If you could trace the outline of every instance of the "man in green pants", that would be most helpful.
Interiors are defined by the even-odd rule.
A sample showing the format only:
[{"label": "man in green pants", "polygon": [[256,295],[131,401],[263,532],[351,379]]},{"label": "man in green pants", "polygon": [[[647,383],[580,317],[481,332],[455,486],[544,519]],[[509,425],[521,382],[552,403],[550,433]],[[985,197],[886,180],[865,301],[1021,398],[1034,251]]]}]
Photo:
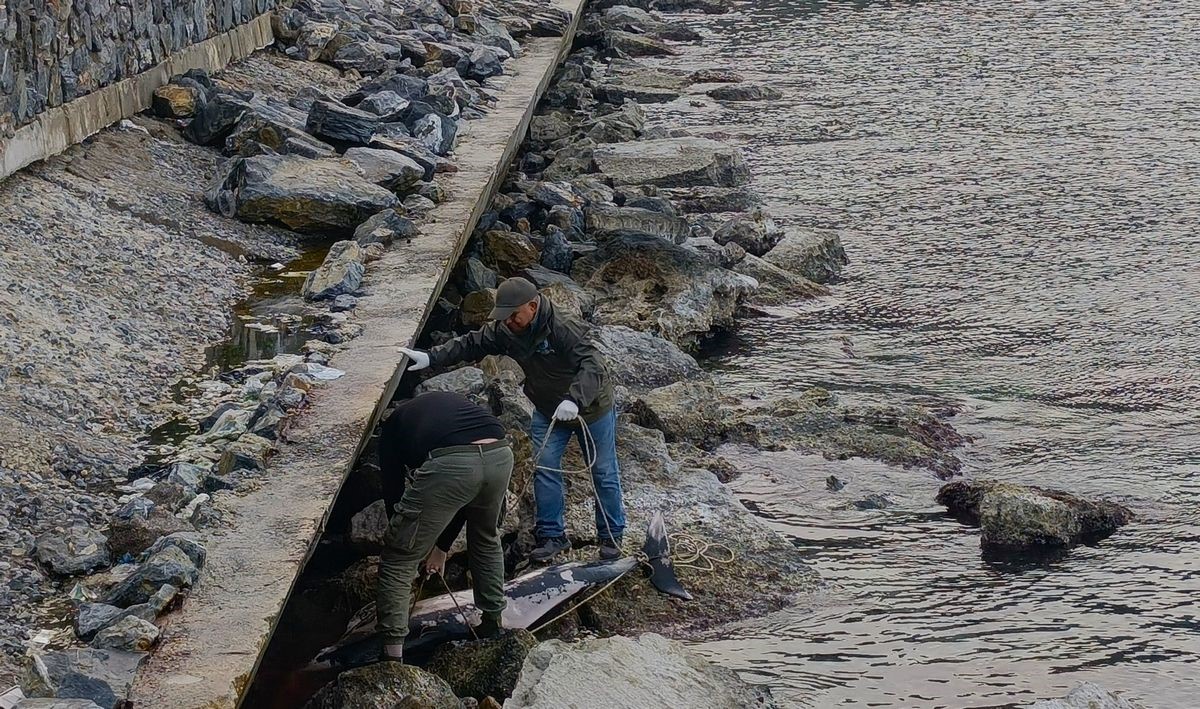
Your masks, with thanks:
[{"label": "man in green pants", "polygon": [[394,482],[404,469],[411,471],[386,533],[379,571],[377,598],[378,626],[384,640],[383,659],[401,661],[404,642],[408,632],[411,591],[422,558],[440,558],[433,552],[436,542],[444,553],[466,523],[468,564],[473,580],[474,603],[484,616],[475,633],[481,637],[494,635],[501,627],[501,614],[507,604],[503,595],[504,563],[498,527],[513,466],[513,456],[502,424],[491,413],[458,394],[449,392],[428,392],[398,406],[384,424],[380,444],[381,470],[387,482]]}]

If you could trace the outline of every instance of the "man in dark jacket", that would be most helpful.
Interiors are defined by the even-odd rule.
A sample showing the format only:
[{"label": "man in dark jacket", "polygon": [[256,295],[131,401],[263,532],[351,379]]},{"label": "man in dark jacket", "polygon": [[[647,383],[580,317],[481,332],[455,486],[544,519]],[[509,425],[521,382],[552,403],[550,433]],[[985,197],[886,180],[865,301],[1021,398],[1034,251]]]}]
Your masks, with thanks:
[{"label": "man in dark jacket", "polygon": [[433,565],[438,566],[465,523],[466,527],[468,564],[472,577],[475,605],[484,617],[476,633],[482,637],[498,632],[506,602],[503,590],[504,562],[498,526],[513,466],[513,458],[502,423],[488,411],[455,392],[427,392],[399,405],[383,424],[380,445],[380,465],[386,492],[395,491],[405,470],[409,472],[386,533],[380,563],[377,596],[377,623],[384,640],[383,659],[400,660],[408,631],[411,589],[420,561],[434,550]]},{"label": "man in dark jacket", "polygon": [[[524,391],[534,406],[531,435],[534,451],[542,450],[534,477],[537,546],[530,555],[533,560],[545,562],[572,547],[565,533],[565,487],[560,469],[562,457],[573,434],[582,446],[594,447],[595,462],[591,470],[596,493],[596,523],[601,559],[620,557],[625,519],[615,441],[616,420],[612,388],[603,358],[587,338],[586,326],[560,312],[525,278],[509,278],[499,286],[490,324],[425,352],[400,348],[412,361],[409,369],[416,370],[431,366],[441,368],[460,362],[474,362],[490,354],[508,356],[516,360],[525,373]],[[584,426],[590,433],[591,444],[585,443]],[[552,419],[555,424],[547,439]]]}]

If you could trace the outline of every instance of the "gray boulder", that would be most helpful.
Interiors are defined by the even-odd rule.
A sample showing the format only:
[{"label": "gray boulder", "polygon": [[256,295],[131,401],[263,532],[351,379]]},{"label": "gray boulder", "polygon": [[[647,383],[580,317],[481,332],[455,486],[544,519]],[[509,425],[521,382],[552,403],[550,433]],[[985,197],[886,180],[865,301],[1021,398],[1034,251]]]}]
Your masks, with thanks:
[{"label": "gray boulder", "polygon": [[365,97],[356,107],[357,108],[377,115],[385,122],[397,121],[401,119],[404,112],[409,107],[411,102],[394,91],[388,90],[383,90]]},{"label": "gray boulder", "polygon": [[749,211],[760,203],[760,197],[744,187],[733,188],[701,186],[697,187],[666,188],[658,190],[661,196],[671,200],[678,210],[683,213],[720,213]]},{"label": "gray boulder", "polygon": [[174,516],[169,510],[151,504],[130,514],[124,515],[119,513],[111,519],[108,532],[109,546],[113,553],[120,557],[126,554],[138,555],[150,547],[161,537],[180,532],[194,532],[194,527],[186,521]]},{"label": "gray boulder", "polygon": [[102,601],[106,604],[123,608],[138,604],[150,602],[165,584],[178,589],[191,587],[199,577],[199,571],[184,552],[175,546],[164,549],[153,555],[132,574],[106,594]]},{"label": "gray boulder", "polygon": [[233,96],[221,93],[216,95],[198,110],[192,120],[183,131],[183,136],[188,140],[199,145],[207,145],[223,139],[230,134],[244,114],[251,109],[249,103]]},{"label": "gray boulder", "polygon": [[100,709],[101,706],[89,699],[38,698],[27,698],[17,702],[12,709]]},{"label": "gray boulder", "polygon": [[494,267],[499,274],[506,277],[511,276],[527,267],[538,263],[540,254],[528,237],[518,232],[504,231],[487,231],[483,237],[483,253],[485,262]]},{"label": "gray boulder", "polygon": [[94,648],[135,652],[146,652],[157,642],[161,632],[154,624],[140,618],[130,616],[126,616],[106,627],[96,634],[91,644]]},{"label": "gray boulder", "polygon": [[313,103],[308,115],[305,127],[307,131],[319,137],[336,143],[365,146],[369,144],[380,123],[380,117],[372,113],[329,101],[319,100]]},{"label": "gray boulder", "polygon": [[494,48],[487,46],[478,46],[466,57],[457,63],[457,71],[463,78],[481,81],[491,77],[503,74],[503,66],[501,54]]},{"label": "gray boulder", "polygon": [[396,707],[410,707],[414,709],[463,709],[463,704],[441,678],[412,666],[394,662],[381,662],[375,664],[342,672],[336,679],[323,687],[304,705],[306,709],[392,709]]},{"label": "gray boulder", "polygon": [[330,299],[343,294],[352,294],[360,288],[365,271],[362,249],[355,240],[338,241],[332,245],[320,267],[309,273],[302,287],[302,293],[305,299],[310,301]]},{"label": "gray boulder", "polygon": [[219,461],[216,473],[221,476],[226,476],[237,470],[260,471],[266,468],[267,461],[274,447],[271,441],[252,433],[246,433],[225,448]]},{"label": "gray boulder", "polygon": [[1064,548],[1081,543],[1094,543],[1109,536],[1133,519],[1133,513],[1127,508],[1114,502],[1087,500],[1062,491],[986,480],[973,481],[956,481],[943,486],[937,496],[937,502],[946,506],[949,512],[961,521],[981,528],[981,547],[986,551],[1011,551]]},{"label": "gray boulder", "polygon": [[730,267],[736,272],[755,279],[759,286],[749,298],[752,302],[762,305],[780,305],[830,294],[828,288],[807,279],[802,276],[783,269],[765,260],[743,252],[743,257]]},{"label": "gray boulder", "polygon": [[622,326],[598,326],[591,330],[591,341],[604,356],[614,383],[628,388],[633,391],[646,391],[669,385],[682,380],[699,380],[705,378],[705,374],[695,359],[672,343],[659,337]]},{"label": "gray boulder", "polygon": [[206,192],[206,203],[220,211],[225,211],[224,205],[230,205],[233,215],[248,222],[278,222],[298,232],[325,234],[350,233],[372,215],[399,204],[395,194],[364,179],[353,165],[341,159],[308,159],[293,155],[261,155],[232,161],[229,172]]},{"label": "gray boulder", "polygon": [[458,128],[455,120],[436,112],[431,112],[415,120],[410,126],[412,137],[422,146],[435,155],[443,156],[448,154],[453,148]]},{"label": "gray boulder", "polygon": [[343,156],[346,160],[350,161],[362,176],[366,180],[395,192],[404,192],[418,184],[424,176],[424,168],[411,159],[394,151],[374,148],[356,147],[346,151]]},{"label": "gray boulder", "polygon": [[496,272],[486,266],[477,258],[473,256],[468,258],[464,269],[463,290],[467,293],[497,287],[497,277]]},{"label": "gray boulder", "polygon": [[676,56],[679,52],[662,40],[642,34],[636,34],[619,30],[610,30],[603,33],[602,40],[606,48],[618,50],[631,57]]},{"label": "gray boulder", "polygon": [[770,263],[817,283],[829,283],[836,282],[840,276],[843,266],[849,262],[839,236],[832,232],[804,232],[789,230],[785,235],[763,258]]},{"label": "gray boulder", "polygon": [[457,696],[481,699],[489,696],[502,701],[510,696],[518,680],[524,662],[529,652],[538,642],[530,632],[523,630],[505,631],[496,637],[477,641],[460,641],[444,645],[436,651],[427,666],[428,671],[444,679]]},{"label": "gray boulder", "polygon": [[486,405],[485,380],[483,371],[479,367],[467,366],[458,368],[430,378],[418,384],[414,391],[417,395],[428,392],[452,392],[460,394],[482,405]]},{"label": "gray boulder", "polygon": [[602,239],[595,251],[575,261],[571,275],[585,287],[599,295],[595,319],[602,324],[623,325],[652,332],[685,347],[694,345],[699,338],[714,329],[731,325],[740,301],[758,285],[750,278],[716,266],[696,251],[656,237],[642,234],[623,233]]},{"label": "gray boulder", "polygon": [[546,268],[563,273],[569,273],[574,259],[574,253],[568,240],[562,230],[550,225],[546,230],[543,241],[543,245],[539,259],[540,264]]},{"label": "gray boulder", "polygon": [[339,27],[335,24],[320,22],[307,22],[298,31],[295,43],[300,58],[309,61],[315,61],[320,58],[329,42],[337,32]]},{"label": "gray boulder", "polygon": [[601,204],[593,206],[586,211],[587,231],[594,236],[604,236],[627,233],[652,235],[677,243],[690,236],[690,226],[684,219],[652,210],[633,207],[619,207]]},{"label": "gray boulder", "polygon": [[1063,699],[1042,700],[1028,706],[1027,709],[1142,709],[1142,705],[1133,702],[1115,693],[1111,692],[1091,682],[1081,682]]},{"label": "gray boulder", "polygon": [[712,382],[703,380],[685,380],[655,389],[636,396],[626,408],[638,424],[645,427],[662,431],[667,442],[692,441],[705,446],[717,444],[727,431],[727,420],[721,398]]},{"label": "gray boulder", "polygon": [[759,207],[750,212],[733,217],[716,230],[712,238],[719,244],[736,243],[752,255],[761,257],[777,245],[784,237],[783,231],[777,227],[771,216]]},{"label": "gray boulder", "polygon": [[206,549],[198,539],[196,533],[184,532],[177,532],[162,537],[149,547],[145,553],[146,557],[150,557],[168,547],[175,547],[183,551],[198,569],[203,568],[206,561]]},{"label": "gray boulder", "polygon": [[712,98],[724,101],[753,101],[778,100],[782,98],[782,93],[775,88],[765,85],[753,83],[740,83],[721,86],[708,91],[707,95]]},{"label": "gray boulder", "polygon": [[420,233],[415,222],[393,209],[386,209],[361,224],[354,231],[354,239],[361,246],[367,246],[371,244],[390,244],[394,241],[412,241]]},{"label": "gray boulder", "polygon": [[30,697],[54,697],[90,700],[104,709],[113,709],[125,701],[138,668],[147,654],[101,649],[73,649],[68,651],[34,656],[22,684],[23,692]]},{"label": "gray boulder", "polygon": [[645,634],[636,639],[620,636],[593,638],[574,643],[551,640],[538,645],[530,652],[510,700],[505,703],[506,709],[555,709],[568,706],[593,707],[776,707],[769,690],[762,686],[748,684],[732,671],[713,664],[679,643],[656,634]]},{"label": "gray boulder", "polygon": [[352,543],[374,548],[381,547],[388,528],[387,506],[385,501],[381,499],[375,501],[351,517],[349,535]]},{"label": "gray boulder", "polygon": [[39,536],[36,541],[36,552],[38,560],[56,574],[65,576],[83,574],[107,566],[112,562],[107,537],[99,532],[83,525],[74,525],[63,533],[51,532]]},{"label": "gray boulder", "polygon": [[692,187],[696,186],[737,187],[749,181],[749,171],[739,148],[703,138],[671,138],[627,143],[614,143],[598,145],[591,154],[600,172],[610,178],[617,185],[649,184],[665,187]]}]

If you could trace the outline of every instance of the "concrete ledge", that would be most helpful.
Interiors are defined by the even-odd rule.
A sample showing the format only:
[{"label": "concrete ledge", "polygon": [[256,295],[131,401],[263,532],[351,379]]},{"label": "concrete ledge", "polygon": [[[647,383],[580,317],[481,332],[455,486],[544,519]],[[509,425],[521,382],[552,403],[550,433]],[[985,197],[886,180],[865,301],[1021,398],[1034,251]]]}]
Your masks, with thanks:
[{"label": "concrete ledge", "polygon": [[269,12],[246,24],[182,50],[149,70],[42,113],[31,123],[19,128],[10,140],[0,142],[0,180],[32,163],[55,155],[106,127],[150,107],[154,91],[169,81],[170,77],[197,68],[213,71],[221,70],[232,61],[243,58],[273,42]]},{"label": "concrete ledge", "polygon": [[537,103],[572,44],[584,0],[556,0],[557,5],[572,12],[575,19],[565,38],[537,38],[526,44],[523,57],[511,62],[497,105],[485,119],[467,123],[454,155],[459,172],[439,177],[452,197],[434,210],[421,235],[410,244],[396,244],[368,270],[365,286],[369,294],[360,299],[354,315],[366,330],[329,363],[347,375],[314,391],[310,407],[293,423],[287,443],[271,463],[260,488],[241,497],[223,498],[217,503],[226,523],[207,534],[208,562],[198,586],[181,610],[167,618],[162,644],[141,669],[130,696],[135,706],[219,709],[239,706],[298,577],[324,530],[332,504],[400,379],[402,359],[395,347],[411,342],[423,327],[436,298],[524,138]]}]

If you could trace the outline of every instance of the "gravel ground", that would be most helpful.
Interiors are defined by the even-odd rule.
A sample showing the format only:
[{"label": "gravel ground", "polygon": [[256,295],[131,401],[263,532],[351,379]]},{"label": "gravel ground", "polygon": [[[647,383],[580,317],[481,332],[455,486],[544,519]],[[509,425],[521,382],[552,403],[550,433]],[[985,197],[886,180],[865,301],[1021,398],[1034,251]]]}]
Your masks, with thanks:
[{"label": "gravel ground", "polygon": [[[200,196],[222,157],[216,151],[185,143],[171,122],[139,116],[0,183],[0,386],[0,689],[15,681],[28,639],[59,615],[45,601],[72,585],[50,579],[31,557],[36,536],[81,521],[101,527],[117,502],[109,491],[140,458],[138,435],[171,416],[171,385],[203,368],[205,348],[228,332],[231,307],[250,291],[257,264],[294,259],[303,245],[292,232],[225,219],[207,210]],[[335,92],[349,89],[354,82],[327,65],[296,62],[263,51],[223,75],[234,86],[288,98],[302,87],[315,86]]]}]

